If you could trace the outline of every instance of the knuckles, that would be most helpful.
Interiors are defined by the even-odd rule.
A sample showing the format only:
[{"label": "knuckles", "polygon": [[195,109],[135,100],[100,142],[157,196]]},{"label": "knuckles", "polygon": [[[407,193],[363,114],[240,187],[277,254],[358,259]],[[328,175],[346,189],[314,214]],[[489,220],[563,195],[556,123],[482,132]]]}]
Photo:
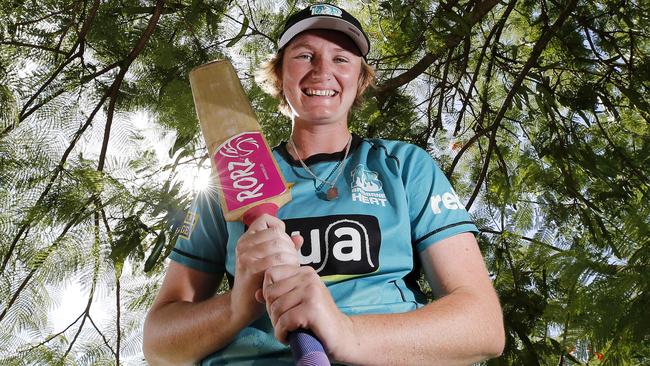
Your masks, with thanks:
[{"label": "knuckles", "polygon": [[311,284],[315,282],[320,283],[320,278],[318,274],[315,269],[309,266],[301,266],[299,270],[299,273],[303,281],[305,281]]},{"label": "knuckles", "polygon": [[276,228],[284,232],[285,228],[284,222],[278,218],[272,215],[265,213],[258,218],[251,226],[252,227],[263,226],[267,226],[271,228]]},{"label": "knuckles", "polygon": [[282,308],[280,303],[276,301],[274,301],[278,299],[272,295],[271,294],[267,300],[270,304],[268,307],[268,311],[271,317],[271,319],[275,319],[280,315],[283,313],[283,308]]},{"label": "knuckles", "polygon": [[270,257],[270,261],[269,265],[270,267],[283,264],[284,262],[288,260],[290,256],[286,253],[281,252],[275,254]]}]

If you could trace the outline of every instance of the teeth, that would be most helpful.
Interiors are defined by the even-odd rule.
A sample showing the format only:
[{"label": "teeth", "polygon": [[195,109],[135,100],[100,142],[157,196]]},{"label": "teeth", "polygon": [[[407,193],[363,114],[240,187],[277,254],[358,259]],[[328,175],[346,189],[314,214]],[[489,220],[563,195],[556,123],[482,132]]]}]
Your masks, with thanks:
[{"label": "teeth", "polygon": [[305,92],[307,95],[314,96],[334,96],[337,92],[333,90],[320,90],[310,89],[306,89]]}]

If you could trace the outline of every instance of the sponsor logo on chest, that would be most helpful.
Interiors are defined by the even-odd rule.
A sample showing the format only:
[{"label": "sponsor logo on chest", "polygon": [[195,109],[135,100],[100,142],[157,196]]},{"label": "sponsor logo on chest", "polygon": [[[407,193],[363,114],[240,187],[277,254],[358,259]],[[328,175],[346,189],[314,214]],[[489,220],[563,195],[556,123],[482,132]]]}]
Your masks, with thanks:
[{"label": "sponsor logo on chest", "polygon": [[288,235],[299,234],[305,239],[300,251],[301,265],[308,265],[314,268],[324,281],[335,281],[367,274],[374,272],[379,269],[379,254],[381,243],[381,235],[378,221],[376,217],[367,215],[335,215],[329,216],[284,220]]},{"label": "sponsor logo on chest", "polygon": [[364,164],[360,164],[351,172],[352,178],[351,190],[352,194],[352,201],[385,207],[387,201],[385,193],[383,191],[383,185],[379,178],[378,173],[367,169]]}]

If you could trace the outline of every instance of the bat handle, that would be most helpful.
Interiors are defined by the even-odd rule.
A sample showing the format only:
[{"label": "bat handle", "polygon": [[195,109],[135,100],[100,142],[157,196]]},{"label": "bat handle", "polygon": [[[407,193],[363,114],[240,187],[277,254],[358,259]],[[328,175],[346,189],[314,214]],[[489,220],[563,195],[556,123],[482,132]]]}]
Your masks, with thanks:
[{"label": "bat handle", "polygon": [[321,343],[314,335],[311,331],[304,329],[299,329],[289,333],[289,341],[294,361],[296,366],[329,366],[330,364],[329,360]]},{"label": "bat handle", "polygon": [[243,223],[247,226],[251,225],[253,221],[259,217],[264,214],[268,214],[277,217],[277,212],[279,208],[275,203],[270,202],[266,202],[255,206],[249,209],[243,214],[242,219]]}]

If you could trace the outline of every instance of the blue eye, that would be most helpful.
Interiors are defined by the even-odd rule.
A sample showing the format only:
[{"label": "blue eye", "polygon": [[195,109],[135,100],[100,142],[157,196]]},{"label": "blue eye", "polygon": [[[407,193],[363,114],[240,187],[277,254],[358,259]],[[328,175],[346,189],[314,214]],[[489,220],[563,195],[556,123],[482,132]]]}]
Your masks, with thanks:
[{"label": "blue eye", "polygon": [[310,60],[312,59],[312,55],[306,54],[303,54],[299,55],[295,58],[301,59]]}]

